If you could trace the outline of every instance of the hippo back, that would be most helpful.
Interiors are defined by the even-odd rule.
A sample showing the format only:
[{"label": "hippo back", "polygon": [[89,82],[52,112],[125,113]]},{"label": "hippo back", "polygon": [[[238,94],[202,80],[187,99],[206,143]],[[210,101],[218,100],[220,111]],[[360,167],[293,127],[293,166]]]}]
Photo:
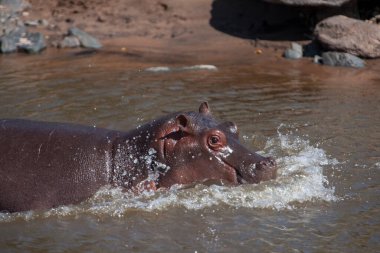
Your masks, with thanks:
[{"label": "hippo back", "polygon": [[0,211],[16,211],[44,208],[49,208],[64,204],[77,203],[92,195],[102,185],[108,183],[111,166],[110,162],[113,139],[120,135],[119,132],[77,125],[56,123],[38,122],[23,120],[0,120]]}]

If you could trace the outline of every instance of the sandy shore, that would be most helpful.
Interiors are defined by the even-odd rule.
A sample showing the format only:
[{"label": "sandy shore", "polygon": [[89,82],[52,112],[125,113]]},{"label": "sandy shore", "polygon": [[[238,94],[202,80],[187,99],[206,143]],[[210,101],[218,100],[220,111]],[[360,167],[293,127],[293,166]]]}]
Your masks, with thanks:
[{"label": "sandy shore", "polygon": [[[187,1],[167,0],[163,1],[119,0],[110,1],[98,0],[80,1],[76,0],[72,1],[55,0],[51,1],[31,0],[32,7],[23,19],[28,20],[44,19],[48,21],[48,27],[40,27],[29,29],[43,32],[48,38],[49,44],[61,40],[69,27],[75,26],[84,30],[99,39],[106,47],[113,46],[140,48],[173,52],[186,51],[191,48],[191,51],[210,51],[211,56],[218,52],[225,53],[230,50],[234,54],[245,53],[249,49],[266,47],[277,48],[284,48],[288,46],[287,40],[281,37],[282,29],[264,35],[276,38],[272,40],[262,39],[253,34],[249,36],[249,26],[257,26],[257,30],[264,30],[258,26],[268,18],[262,15],[254,20],[238,21],[239,11],[244,11],[244,6],[228,6],[228,1],[197,0]],[[267,9],[268,5],[260,3],[257,5],[263,10]],[[230,13],[230,8],[236,8]],[[246,22],[255,22],[250,25]]]},{"label": "sandy shore", "polygon": [[[111,1],[101,0],[89,0],[85,1],[77,0],[54,0],[50,1],[36,0],[29,0],[32,6],[23,17],[24,21],[46,19],[48,26],[28,27],[29,31],[41,31],[48,40],[48,46],[60,41],[67,32],[68,28],[74,26],[80,28],[99,39],[104,47],[100,50],[136,54],[147,58],[164,57],[167,62],[182,60],[192,62],[249,62],[253,59],[260,61],[264,64],[272,62],[287,63],[282,57],[284,49],[288,47],[291,41],[296,41],[302,44],[310,43],[311,31],[307,24],[298,18],[301,9],[264,3],[260,1],[195,0],[190,1],[168,0],[115,0]],[[371,60],[369,65],[379,67],[379,60]],[[311,59],[302,59],[301,61],[311,61]]]}]

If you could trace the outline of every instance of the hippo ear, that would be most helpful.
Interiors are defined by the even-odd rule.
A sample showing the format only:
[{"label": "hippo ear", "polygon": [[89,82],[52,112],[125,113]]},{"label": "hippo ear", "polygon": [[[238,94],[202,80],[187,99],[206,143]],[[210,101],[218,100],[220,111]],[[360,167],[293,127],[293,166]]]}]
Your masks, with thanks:
[{"label": "hippo ear", "polygon": [[202,102],[199,108],[199,113],[204,114],[211,114],[211,111],[207,102],[203,102],[203,104]]},{"label": "hippo ear", "polygon": [[180,130],[184,132],[190,133],[190,121],[189,117],[183,114],[181,114],[176,117],[176,123]]}]

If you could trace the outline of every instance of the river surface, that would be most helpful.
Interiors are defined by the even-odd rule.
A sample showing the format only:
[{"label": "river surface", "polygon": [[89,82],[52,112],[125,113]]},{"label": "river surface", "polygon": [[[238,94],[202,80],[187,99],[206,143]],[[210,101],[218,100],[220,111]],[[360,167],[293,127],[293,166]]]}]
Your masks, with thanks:
[{"label": "river surface", "polygon": [[[217,61],[185,61],[173,58],[165,60],[154,57],[149,61],[140,59],[138,52],[124,55],[108,52],[83,54],[66,51],[34,56],[14,55],[0,55],[0,118],[24,118],[48,121],[69,122],[121,130],[128,130],[169,112],[197,110],[201,102],[208,101],[215,116],[221,119],[235,121],[240,129],[241,141],[250,148],[276,158],[279,168],[278,179],[256,185],[244,185],[237,187],[197,185],[193,188],[181,189],[175,187],[169,190],[134,196],[105,186],[92,198],[80,204],[44,211],[34,211],[10,214],[0,212],[0,252],[368,252],[379,252],[380,244],[380,72],[373,69],[358,70],[317,66],[306,60],[295,62],[281,59],[262,61],[253,59],[236,63]],[[218,69],[182,68],[197,64],[214,64]],[[170,68],[152,68],[162,66]]]}]

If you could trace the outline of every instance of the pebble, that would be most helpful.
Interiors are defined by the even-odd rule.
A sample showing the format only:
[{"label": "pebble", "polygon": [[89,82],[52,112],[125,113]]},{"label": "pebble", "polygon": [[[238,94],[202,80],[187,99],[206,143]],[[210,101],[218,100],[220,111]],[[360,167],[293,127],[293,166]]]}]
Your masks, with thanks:
[{"label": "pebble", "polygon": [[285,58],[290,59],[299,59],[303,57],[303,49],[301,45],[297,43],[293,42],[291,43],[291,47],[285,50],[284,55]]},{"label": "pebble", "polygon": [[73,27],[69,29],[69,35],[72,35],[78,38],[82,47],[90,48],[97,49],[102,47],[102,45],[97,39],[85,32],[75,27]]},{"label": "pebble", "polygon": [[66,36],[63,40],[58,43],[58,47],[61,48],[75,48],[80,46],[80,42],[78,38],[74,36]]}]

